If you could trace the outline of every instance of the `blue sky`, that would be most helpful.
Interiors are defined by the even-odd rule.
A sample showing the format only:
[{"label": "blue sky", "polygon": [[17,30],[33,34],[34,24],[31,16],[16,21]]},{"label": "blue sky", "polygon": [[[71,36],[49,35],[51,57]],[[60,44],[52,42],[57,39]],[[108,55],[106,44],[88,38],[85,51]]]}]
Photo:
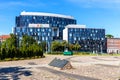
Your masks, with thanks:
[{"label": "blue sky", "polygon": [[43,12],[56,13],[61,14],[74,16],[73,17],[78,20],[77,21],[78,24],[84,24],[88,26],[86,27],[93,28],[102,28],[106,29],[106,34],[111,34],[115,36],[116,37],[120,37],[120,0],[1,0],[0,3],[0,35],[3,34],[8,34],[12,32],[12,27],[16,26],[15,25],[15,16],[18,16],[22,11],[33,12]]}]

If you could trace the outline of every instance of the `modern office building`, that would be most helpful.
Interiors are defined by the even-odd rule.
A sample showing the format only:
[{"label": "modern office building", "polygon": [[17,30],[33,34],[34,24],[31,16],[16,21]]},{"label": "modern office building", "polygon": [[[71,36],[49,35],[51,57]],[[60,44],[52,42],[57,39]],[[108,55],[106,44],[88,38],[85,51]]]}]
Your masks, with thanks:
[{"label": "modern office building", "polygon": [[120,38],[107,38],[107,53],[120,53]]},{"label": "modern office building", "polygon": [[47,42],[47,50],[50,51],[51,42],[55,40],[65,40],[69,42],[70,43],[75,44],[77,41],[81,46],[81,47],[80,51],[93,52],[106,52],[106,46],[105,31],[104,29],[86,28],[86,26],[84,25],[76,25],[77,23],[75,19],[73,17],[65,15],[57,14],[48,13],[34,12],[21,12],[21,14],[20,15],[16,17],[15,27],[13,29],[13,33],[18,36],[18,41],[19,45],[23,35],[27,35],[31,36],[40,43],[44,41]]},{"label": "modern office building", "polygon": [[64,15],[57,14],[47,13],[33,12],[21,12],[20,16],[17,16],[16,19],[16,28],[19,27],[25,28],[30,26],[34,27],[32,26],[38,26],[42,24],[46,24],[50,26],[51,29],[52,27],[52,32],[53,40],[59,39],[60,40],[61,39],[62,41],[62,35],[63,33],[62,32],[66,25],[71,24],[76,24],[76,21],[73,17]]},{"label": "modern office building", "polygon": [[76,24],[76,20],[71,16],[64,15],[58,14],[47,13],[35,12],[21,12],[21,14],[20,15],[16,17],[15,26],[13,30],[13,33],[17,35],[19,39],[19,44],[20,42],[20,41],[23,35],[27,35],[31,36],[35,39],[40,43],[42,41],[46,41],[48,44],[48,48],[49,46],[48,50],[50,47],[50,45],[51,41],[58,40],[62,40],[63,36],[63,29],[65,29],[65,26],[71,24]]},{"label": "modern office building", "polygon": [[106,44],[105,33],[105,29],[100,29],[90,28],[86,28],[86,26],[84,25],[67,25],[63,31],[63,40],[65,40],[69,42],[70,43],[75,44],[77,41],[81,46],[81,47],[80,51],[91,52],[96,53],[94,52],[98,53],[96,52],[102,52],[100,53],[106,52]]}]

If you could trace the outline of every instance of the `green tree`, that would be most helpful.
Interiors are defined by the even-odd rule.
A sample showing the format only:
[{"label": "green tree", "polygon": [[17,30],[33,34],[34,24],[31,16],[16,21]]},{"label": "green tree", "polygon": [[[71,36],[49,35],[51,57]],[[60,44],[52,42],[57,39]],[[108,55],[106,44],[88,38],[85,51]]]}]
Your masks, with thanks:
[{"label": "green tree", "polygon": [[42,58],[43,54],[42,49],[38,44],[34,44],[32,45],[33,47],[34,58],[35,56],[40,57],[41,56]]},{"label": "green tree", "polygon": [[1,60],[4,60],[6,57],[6,52],[5,48],[2,48],[1,55]]},{"label": "green tree", "polygon": [[110,34],[105,35],[106,38],[114,38],[114,36]]},{"label": "green tree", "polygon": [[46,51],[46,47],[47,47],[46,41],[42,41],[39,45],[40,45],[44,53]]},{"label": "green tree", "polygon": [[36,43],[38,42],[34,39],[33,38],[32,36],[24,35],[23,36],[21,41],[21,45],[20,43],[21,47],[25,46],[23,47],[27,47],[31,45],[32,44]]},{"label": "green tree", "polygon": [[69,50],[72,50],[70,51],[74,50],[74,44],[70,44],[69,42]]},{"label": "green tree", "polygon": [[62,44],[63,52],[64,50],[69,48],[69,45],[67,41],[62,41],[61,46]]},{"label": "green tree", "polygon": [[22,54],[22,55],[24,58],[28,57],[32,58],[30,57],[34,57],[35,59],[35,56],[39,56],[37,57],[41,56],[42,57],[43,56],[43,52],[42,47],[38,45],[37,41],[33,39],[33,37],[25,35],[22,37],[21,43],[21,47],[20,50]]},{"label": "green tree", "polygon": [[73,50],[78,51],[81,47],[78,42],[75,44],[71,44],[65,41],[60,42],[58,41],[53,41],[52,44],[52,51],[64,51],[64,49],[68,49],[72,51]]},{"label": "green tree", "polygon": [[[31,46],[32,44],[37,43],[31,36],[25,35],[22,36],[22,39],[20,44],[20,52],[21,52],[21,57],[24,57],[24,58],[30,57],[30,53],[29,52],[31,51],[31,48],[29,46]],[[29,49],[30,48],[30,49]],[[33,50],[33,49],[32,49]],[[33,52],[32,53],[33,53]],[[32,55],[33,56],[33,55]]]},{"label": "green tree", "polygon": [[76,44],[75,42],[74,49],[76,51],[78,51],[81,47],[78,42]]},{"label": "green tree", "polygon": [[2,42],[0,42],[0,52],[1,54],[1,50]]},{"label": "green tree", "polygon": [[[15,35],[14,34],[10,34],[10,39],[9,37],[6,41],[2,42],[1,51],[2,49],[2,57],[9,58],[14,58],[15,56],[15,54],[14,53],[17,47],[17,41],[16,43],[17,40]],[[5,51],[4,52],[4,50],[5,50]]]},{"label": "green tree", "polygon": [[12,59],[16,57],[19,58],[27,58],[30,57],[28,58],[35,57],[37,56],[38,57],[42,56],[41,57],[43,56],[43,52],[42,49],[38,44],[36,40],[35,40],[30,36],[24,35],[22,38],[21,42],[21,46],[19,47],[18,48],[17,41],[17,37],[15,35],[11,34],[10,33],[11,38],[9,38],[5,41],[3,42],[1,46],[0,59],[4,60],[6,58],[11,58]]},{"label": "green tree", "polygon": [[52,51],[58,51],[56,52],[60,51],[63,51],[63,48],[61,42],[57,41],[53,41],[52,44],[51,48],[52,46]]}]

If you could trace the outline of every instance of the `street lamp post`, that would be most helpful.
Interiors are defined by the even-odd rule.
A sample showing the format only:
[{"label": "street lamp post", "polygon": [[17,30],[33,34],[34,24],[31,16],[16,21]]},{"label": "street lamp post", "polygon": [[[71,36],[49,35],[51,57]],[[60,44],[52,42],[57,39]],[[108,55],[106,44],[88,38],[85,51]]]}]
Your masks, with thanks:
[{"label": "street lamp post", "polygon": [[47,53],[47,36],[46,38],[46,55]]},{"label": "street lamp post", "polygon": [[101,46],[101,55],[102,53],[102,44]]}]

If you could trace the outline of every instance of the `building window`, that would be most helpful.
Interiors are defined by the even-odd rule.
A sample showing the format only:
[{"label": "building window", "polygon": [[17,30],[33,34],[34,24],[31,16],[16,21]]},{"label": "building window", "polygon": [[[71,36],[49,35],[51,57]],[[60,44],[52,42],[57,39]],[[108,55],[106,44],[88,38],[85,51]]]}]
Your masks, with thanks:
[{"label": "building window", "polygon": [[72,32],[73,30],[71,27],[70,31]]},{"label": "building window", "polygon": [[48,36],[50,36],[50,33],[48,33]]},{"label": "building window", "polygon": [[71,38],[72,34],[72,33],[70,33],[69,35]]},{"label": "building window", "polygon": [[22,40],[22,37],[18,38],[21,40]]},{"label": "building window", "polygon": [[46,36],[46,33],[44,31],[43,36]]},{"label": "building window", "polygon": [[35,37],[36,35],[36,33],[34,32]]},{"label": "building window", "polygon": [[36,19],[35,15],[34,17],[33,15],[33,19]]},{"label": "building window", "polygon": [[74,40],[76,40],[76,37],[74,37]]},{"label": "building window", "polygon": [[104,38],[101,38],[101,40],[104,40]]},{"label": "building window", "polygon": [[48,37],[46,37],[46,42],[48,39]]},{"label": "building window", "polygon": [[24,28],[22,28],[22,32],[26,32],[26,29]]},{"label": "building window", "polygon": [[93,34],[90,34],[91,38]]},{"label": "building window", "polygon": [[17,32],[16,35],[18,34]]},{"label": "building window", "polygon": [[83,40],[85,40],[85,37],[82,37]]},{"label": "building window", "polygon": [[51,29],[49,29],[49,32],[51,32]]},{"label": "building window", "polygon": [[40,31],[39,27],[37,30],[38,31]]},{"label": "building window", "polygon": [[98,31],[99,30],[96,30],[96,34]]},{"label": "building window", "polygon": [[42,29],[43,32],[46,30]]},{"label": "building window", "polygon": [[40,33],[37,34],[40,36]]},{"label": "building window", "polygon": [[42,38],[43,42],[45,40],[43,36]]},{"label": "building window", "polygon": [[34,31],[32,30],[34,29],[30,29],[30,32]]},{"label": "building window", "polygon": [[37,40],[37,37],[35,37],[35,40]]}]

